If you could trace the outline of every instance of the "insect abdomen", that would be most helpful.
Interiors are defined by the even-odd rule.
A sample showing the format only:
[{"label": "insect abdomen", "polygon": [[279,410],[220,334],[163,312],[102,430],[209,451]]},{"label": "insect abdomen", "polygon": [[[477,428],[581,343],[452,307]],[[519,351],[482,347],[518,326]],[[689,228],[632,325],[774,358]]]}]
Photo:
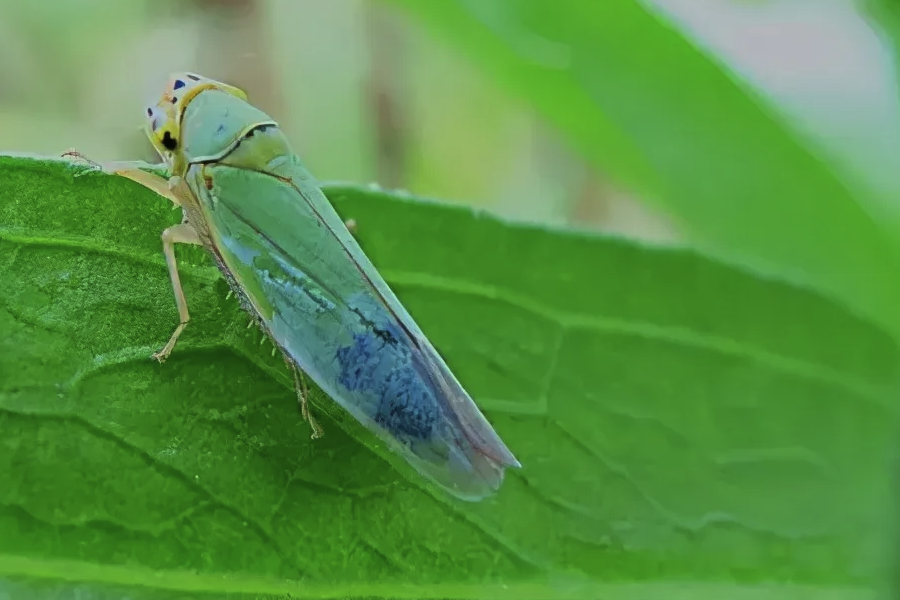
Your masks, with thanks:
[{"label": "insect abdomen", "polygon": [[380,425],[397,437],[423,441],[432,437],[441,415],[434,393],[415,367],[408,347],[400,341],[399,335],[391,325],[385,331],[373,327],[354,335],[352,344],[338,349],[336,355],[340,370],[339,383],[352,392],[369,392],[377,397],[378,403],[372,418]]}]

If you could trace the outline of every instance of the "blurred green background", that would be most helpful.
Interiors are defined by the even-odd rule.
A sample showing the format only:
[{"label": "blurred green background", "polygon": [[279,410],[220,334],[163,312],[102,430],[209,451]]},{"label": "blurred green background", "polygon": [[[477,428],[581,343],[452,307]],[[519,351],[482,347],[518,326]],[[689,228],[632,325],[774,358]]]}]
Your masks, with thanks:
[{"label": "blurred green background", "polygon": [[174,70],[192,70],[242,86],[285,127],[314,173],[323,180],[372,181],[426,195],[482,206],[507,215],[542,222],[574,222],[663,239],[676,235],[668,221],[613,184],[598,167],[589,167],[531,107],[526,99],[515,97],[442,39],[431,34],[401,8],[388,3],[354,0],[128,0],[33,1],[0,0],[0,150],[57,154],[73,145],[96,159],[156,158],[140,131],[142,109]]},{"label": "blurred green background", "polygon": [[[0,150],[54,154],[73,146],[98,159],[155,158],[139,129],[142,108],[172,71],[189,69],[242,86],[287,129],[314,172],[323,180],[372,181],[426,195],[479,205],[509,216],[540,222],[573,223],[661,241],[680,240],[683,232],[659,208],[647,206],[640,191],[576,149],[522,95],[513,93],[479,64],[417,19],[415,3],[356,0],[72,0],[0,1]],[[900,165],[900,128],[890,51],[866,22],[863,3],[838,1],[811,4],[787,0],[662,0],[646,4],[679,25],[683,32],[765,97],[794,122],[798,134],[808,136],[838,163],[858,185],[889,193],[898,191],[892,172]],[[538,3],[502,1],[483,11],[488,19]],[[570,3],[575,13],[592,3],[580,0]],[[538,39],[552,55],[554,41]]]},{"label": "blurred green background", "polygon": [[[486,207],[501,214],[538,222],[571,223],[662,241],[678,241],[685,233],[659,207],[647,207],[642,191],[616,177],[616,170],[584,156],[521,94],[516,94],[452,43],[453,39],[425,27],[412,3],[356,0],[72,0],[0,1],[0,149],[54,154],[73,146],[98,159],[155,158],[139,130],[142,108],[172,71],[188,69],[241,85],[287,129],[314,172],[323,180],[372,181],[418,193]],[[900,126],[890,51],[865,20],[864,3],[842,1],[805,3],[788,0],[662,0],[646,5],[679,25],[683,34],[715,55],[715,60],[772,102],[794,126],[839,164],[853,183],[881,194],[897,192],[896,178],[890,176],[900,164]],[[484,4],[486,20],[539,3],[503,1]],[[555,42],[532,33],[511,33],[534,37],[549,55]],[[593,3],[577,0],[566,11],[575,13]],[[640,37],[629,41],[641,53]]]}]

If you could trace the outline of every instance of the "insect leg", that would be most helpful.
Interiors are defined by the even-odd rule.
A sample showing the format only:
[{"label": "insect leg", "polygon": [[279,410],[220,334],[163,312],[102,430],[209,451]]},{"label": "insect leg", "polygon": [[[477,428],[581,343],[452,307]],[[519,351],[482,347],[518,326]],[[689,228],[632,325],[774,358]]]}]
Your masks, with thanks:
[{"label": "insect leg", "polygon": [[180,322],[166,345],[151,357],[163,363],[174,347],[178,338],[186,327],[190,317],[178,271],[174,251],[174,244],[179,243],[198,245],[203,245],[197,233],[188,223],[184,222],[168,228],[162,232],[163,249],[180,317]]},{"label": "insect leg", "polygon": [[285,361],[291,370],[293,375],[295,388],[300,406],[303,419],[309,422],[312,429],[311,439],[319,439],[325,434],[322,428],[310,413],[307,400],[308,396],[308,391],[303,376],[292,361],[285,356]]},{"label": "insect leg", "polygon": [[97,162],[87,157],[75,149],[63,153],[63,157],[78,159],[86,163],[95,170],[128,178],[167,198],[177,207],[181,206],[181,201],[171,188],[167,179],[141,169],[142,165],[147,167],[146,163],[137,162],[121,161],[102,163]]}]

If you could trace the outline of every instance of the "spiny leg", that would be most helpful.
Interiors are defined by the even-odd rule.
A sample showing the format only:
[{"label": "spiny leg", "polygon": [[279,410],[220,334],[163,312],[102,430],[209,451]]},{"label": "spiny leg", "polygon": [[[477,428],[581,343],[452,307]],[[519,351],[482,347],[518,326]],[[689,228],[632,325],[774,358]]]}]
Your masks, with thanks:
[{"label": "spiny leg", "polygon": [[85,155],[76,149],[72,148],[62,153],[61,156],[63,158],[71,158],[78,159],[86,163],[95,170],[103,170],[103,165],[89,158]]},{"label": "spiny leg", "polygon": [[175,192],[170,181],[158,175],[143,170],[141,166],[149,166],[145,163],[134,161],[120,161],[101,163],[91,159],[73,148],[63,153],[62,157],[78,159],[86,163],[95,170],[128,178],[170,200],[177,208],[183,204]]},{"label": "spiny leg", "polygon": [[312,430],[311,439],[316,439],[320,438],[324,435],[324,431],[312,415],[308,406],[308,391],[303,376],[291,360],[284,356],[285,362],[291,370],[293,375],[294,383],[303,419],[309,422]]},{"label": "spiny leg", "polygon": [[176,344],[178,338],[184,330],[190,318],[186,301],[178,272],[173,246],[177,243],[196,245],[202,245],[197,232],[186,222],[168,228],[162,232],[163,249],[180,318],[180,322],[166,345],[159,351],[155,353],[152,357],[161,363],[164,362]]}]

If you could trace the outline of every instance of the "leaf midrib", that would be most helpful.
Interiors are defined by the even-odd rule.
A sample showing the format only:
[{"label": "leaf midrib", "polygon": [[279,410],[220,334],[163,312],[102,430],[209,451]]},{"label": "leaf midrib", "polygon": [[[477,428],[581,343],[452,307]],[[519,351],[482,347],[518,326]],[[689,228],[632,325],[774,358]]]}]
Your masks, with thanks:
[{"label": "leaf midrib", "polygon": [[300,599],[333,599],[359,597],[376,597],[399,600],[430,600],[434,599],[477,600],[488,598],[496,600],[518,600],[531,597],[552,600],[582,600],[586,598],[602,598],[606,600],[636,600],[646,598],[667,598],[673,600],[688,600],[722,598],[733,600],[861,600],[871,598],[872,590],[862,587],[830,587],[806,585],[743,585],[731,582],[676,581],[644,583],[619,582],[603,583],[564,575],[549,581],[518,582],[511,584],[431,584],[425,585],[373,584],[309,585],[298,581],[269,579],[235,574],[200,574],[183,571],[156,571],[146,568],[103,565],[78,561],[49,560],[0,554],[0,576],[33,578],[78,584],[93,583],[124,587],[137,587],[151,590],[206,594],[246,594],[251,597],[267,596]]}]

